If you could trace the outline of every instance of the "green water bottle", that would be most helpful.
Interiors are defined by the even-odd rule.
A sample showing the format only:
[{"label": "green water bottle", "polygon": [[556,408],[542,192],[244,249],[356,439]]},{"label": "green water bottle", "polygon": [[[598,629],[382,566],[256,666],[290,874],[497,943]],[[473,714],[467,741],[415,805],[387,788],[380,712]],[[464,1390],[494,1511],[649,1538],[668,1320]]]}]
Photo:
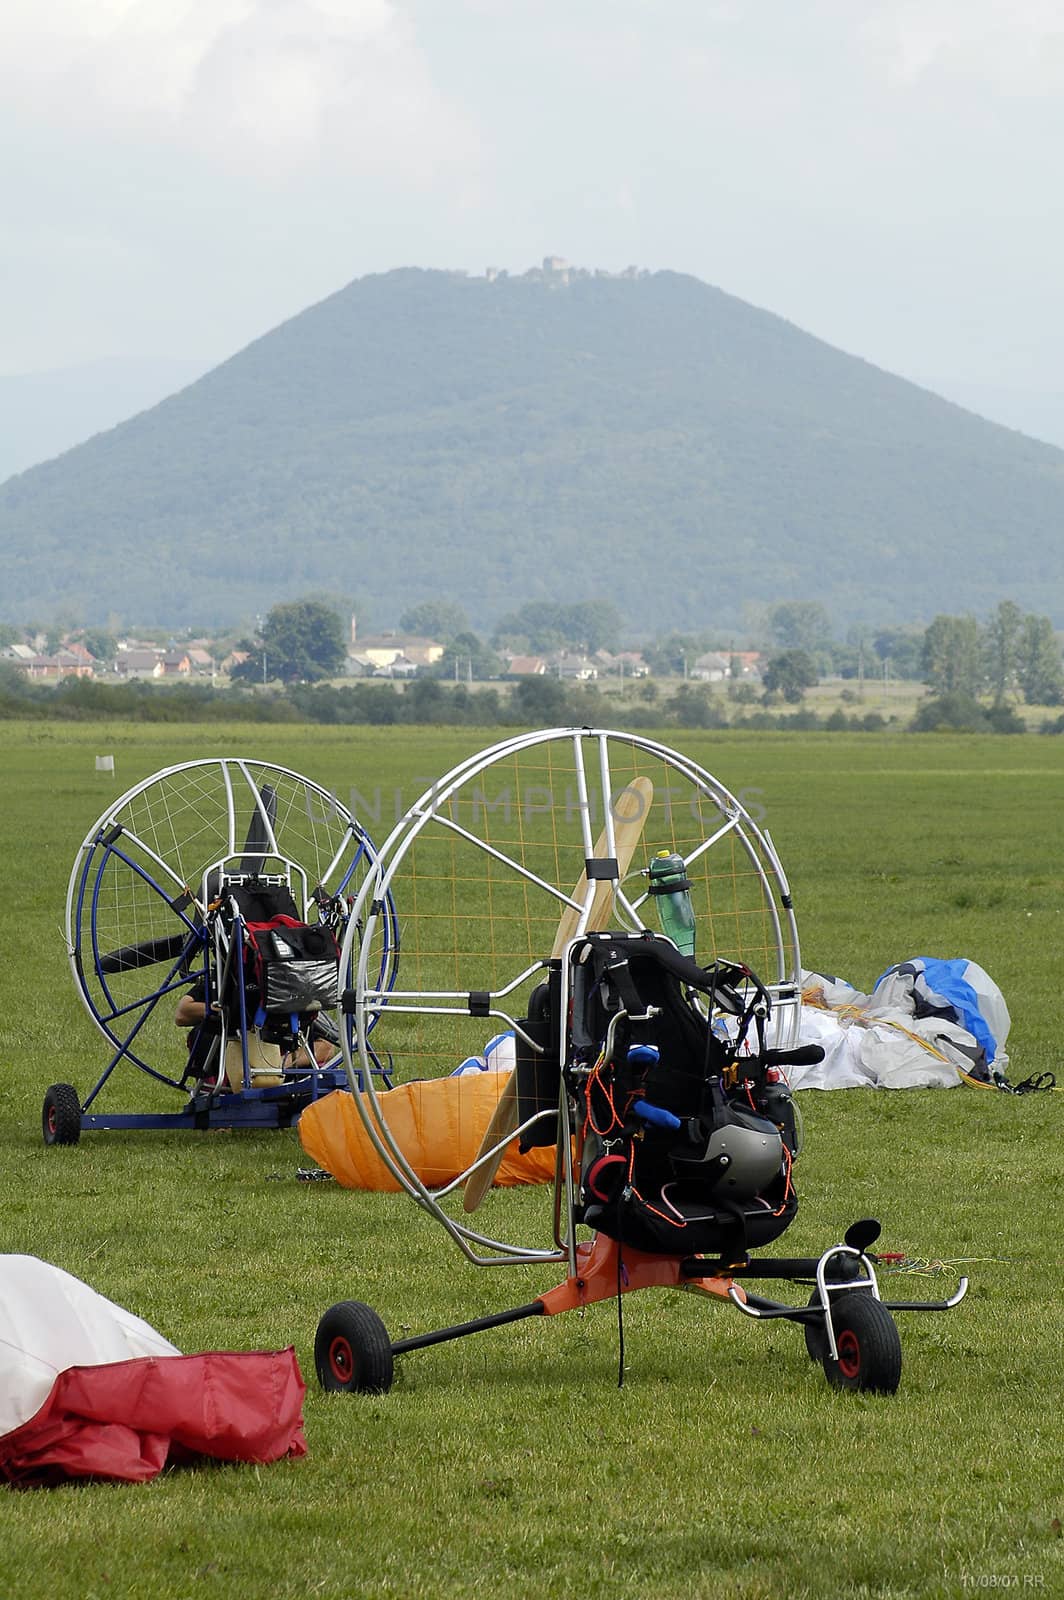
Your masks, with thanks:
[{"label": "green water bottle", "polygon": [[693,957],[695,950],[695,921],[685,863],[683,857],[677,853],[661,851],[652,858],[648,870],[650,895],[656,897],[659,918],[663,932],[676,946],[681,953]]}]

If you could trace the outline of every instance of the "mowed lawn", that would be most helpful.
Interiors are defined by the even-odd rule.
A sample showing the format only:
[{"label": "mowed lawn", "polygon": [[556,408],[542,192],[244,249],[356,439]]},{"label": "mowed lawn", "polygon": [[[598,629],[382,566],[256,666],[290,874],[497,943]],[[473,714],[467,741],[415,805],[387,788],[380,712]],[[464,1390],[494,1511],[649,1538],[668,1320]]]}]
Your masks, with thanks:
[{"label": "mowed lawn", "polygon": [[[860,1215],[884,1220],[883,1248],[946,1263],[936,1276],[887,1279],[898,1298],[941,1297],[964,1270],[973,1282],[967,1301],[947,1316],[899,1316],[904,1358],[901,1390],[891,1399],[834,1393],[807,1357],[800,1331],[665,1290],[625,1298],[625,1386],[617,1388],[617,1306],[521,1323],[401,1358],[390,1395],[325,1397],[313,1378],[313,1332],[324,1308],[345,1297],[374,1304],[396,1338],[528,1301],[557,1279],[553,1268],[475,1270],[409,1201],[296,1181],[308,1159],[294,1134],[87,1134],[75,1149],[43,1148],[39,1104],[51,1081],[72,1081],[84,1094],[106,1064],[102,1044],[75,995],[61,934],[66,883],[78,845],[108,800],[160,767],[209,754],[244,754],[292,766],[359,804],[363,822],[380,838],[420,788],[500,732],[0,723],[0,809],[4,894],[0,1083],[4,1250],[44,1256],[145,1317],[184,1350],[296,1347],[306,1380],[307,1459],[297,1463],[175,1471],[142,1488],[90,1485],[0,1496],[0,1600],[169,1597],[648,1597],[652,1600],[947,1596],[994,1590],[1064,1594],[1064,1431],[1061,1426],[1063,1097],[957,1090],[801,1095],[807,1144],[795,1171],[802,1209],[775,1254],[818,1253]],[[885,966],[911,955],[969,956],[1001,984],[1012,1013],[1011,1078],[1061,1069],[1064,740],[1043,737],[667,735],[742,797],[770,832],[793,884],[805,965],[869,988]],[[483,1218],[540,1243],[550,1231],[546,1189],[496,1191]],[[123,1109],[138,1110],[139,1074],[127,1073]],[[114,754],[116,777],[96,774],[95,755]]]}]

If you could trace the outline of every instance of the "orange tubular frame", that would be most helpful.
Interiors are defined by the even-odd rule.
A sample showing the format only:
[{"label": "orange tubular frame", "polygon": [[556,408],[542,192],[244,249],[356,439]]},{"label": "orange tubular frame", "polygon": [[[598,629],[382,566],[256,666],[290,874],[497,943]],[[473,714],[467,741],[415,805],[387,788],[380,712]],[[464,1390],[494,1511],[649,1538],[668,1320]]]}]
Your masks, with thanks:
[{"label": "orange tubular frame", "polygon": [[593,1240],[577,1245],[577,1274],[538,1298],[544,1314],[553,1315],[576,1309],[629,1292],[651,1287],[680,1287],[728,1301],[732,1288],[745,1301],[745,1291],[733,1285],[732,1278],[721,1276],[691,1277],[682,1271],[686,1257],[651,1254],[625,1246],[597,1232]]}]

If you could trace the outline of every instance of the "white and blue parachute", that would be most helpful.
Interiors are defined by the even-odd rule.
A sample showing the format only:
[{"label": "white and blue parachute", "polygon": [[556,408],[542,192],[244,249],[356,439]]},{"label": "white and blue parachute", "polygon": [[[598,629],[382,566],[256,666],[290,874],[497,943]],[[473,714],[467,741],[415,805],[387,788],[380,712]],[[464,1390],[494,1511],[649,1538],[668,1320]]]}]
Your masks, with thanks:
[{"label": "white and blue parachute", "polygon": [[1003,1074],[1008,1062],[1004,1049],[1011,1021],[1002,992],[979,964],[963,958],[946,959],[919,956],[890,967],[877,979],[872,998],[884,1006],[900,1002],[919,1020],[934,1019],[962,1028],[975,1040],[975,1049],[953,1040],[971,1058],[970,1074],[986,1081]]},{"label": "white and blue parachute", "polygon": [[484,1072],[511,1072],[516,1066],[516,1047],[513,1029],[493,1036],[487,1043],[480,1054],[468,1057],[464,1060],[450,1073],[450,1077],[459,1077]]},{"label": "white and blue parachute", "polygon": [[789,1075],[792,1088],[881,1087],[885,1088],[952,1087],[967,1079],[988,1084],[1005,1082],[1008,1063],[1006,1046],[1011,1019],[1002,992],[980,965],[965,958],[946,959],[920,956],[891,965],[878,979],[871,994],[863,994],[845,981],[814,972],[803,972],[802,1043],[819,1043],[825,1052],[823,1061],[809,1068],[793,1069]]}]

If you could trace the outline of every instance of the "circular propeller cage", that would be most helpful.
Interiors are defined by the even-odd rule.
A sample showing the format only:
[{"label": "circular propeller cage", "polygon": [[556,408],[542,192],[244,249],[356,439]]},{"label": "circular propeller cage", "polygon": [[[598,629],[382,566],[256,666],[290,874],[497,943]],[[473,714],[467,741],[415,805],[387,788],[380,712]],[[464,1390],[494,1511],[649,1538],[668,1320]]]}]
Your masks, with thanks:
[{"label": "circular propeller cage", "polygon": [[[176,1005],[216,956],[208,911],[223,878],[265,878],[287,883],[301,915],[309,922],[321,921],[327,900],[341,917],[344,934],[341,986],[346,988],[358,946],[358,930],[349,913],[378,860],[370,838],[336,796],[292,769],[249,759],[218,757],[184,763],[155,773],[113,802],[88,832],[74,862],[66,897],[66,939],[76,986],[92,1020],[116,1053],[90,1100],[119,1061],[126,1060],[169,1087],[179,1088],[186,1055],[183,1033],[173,1025]],[[395,981],[398,947],[394,905],[387,897],[375,917],[374,966],[366,969],[376,992],[384,996]],[[352,1046],[350,1017],[344,1030],[348,1059]],[[365,1025],[371,1029],[375,1018],[363,1013]]]},{"label": "circular propeller cage", "polygon": [[[366,1133],[398,1183],[443,1225],[470,1260],[478,1264],[564,1259],[572,1244],[559,1231],[560,1200],[555,1203],[555,1246],[542,1248],[495,1239],[461,1221],[460,1192],[473,1166],[443,1188],[432,1189],[412,1170],[388,1125],[388,1095],[379,1093],[370,1071],[369,1026],[376,1021],[372,1045],[398,1083],[450,1075],[463,1060],[483,1054],[488,1038],[520,1025],[563,927],[572,938],[597,925],[621,931],[661,930],[656,899],[648,893],[649,861],[661,852],[679,854],[684,861],[695,925],[695,959],[704,966],[717,960],[744,964],[759,976],[773,996],[773,1042],[784,1049],[796,1043],[800,1011],[800,959],[796,924],[785,874],[771,840],[732,793],[693,760],[649,738],[604,729],[554,729],[513,737],[464,761],[426,791],[392,830],[360,891],[346,939],[343,965],[354,971],[354,1020],[347,1077],[360,1083],[355,1099]],[[617,856],[618,820],[633,814],[633,797],[642,828],[605,913],[589,914],[596,885],[580,883],[589,858]],[[402,913],[402,983],[386,995],[380,983],[382,960],[394,935],[388,909],[393,896]]]}]

